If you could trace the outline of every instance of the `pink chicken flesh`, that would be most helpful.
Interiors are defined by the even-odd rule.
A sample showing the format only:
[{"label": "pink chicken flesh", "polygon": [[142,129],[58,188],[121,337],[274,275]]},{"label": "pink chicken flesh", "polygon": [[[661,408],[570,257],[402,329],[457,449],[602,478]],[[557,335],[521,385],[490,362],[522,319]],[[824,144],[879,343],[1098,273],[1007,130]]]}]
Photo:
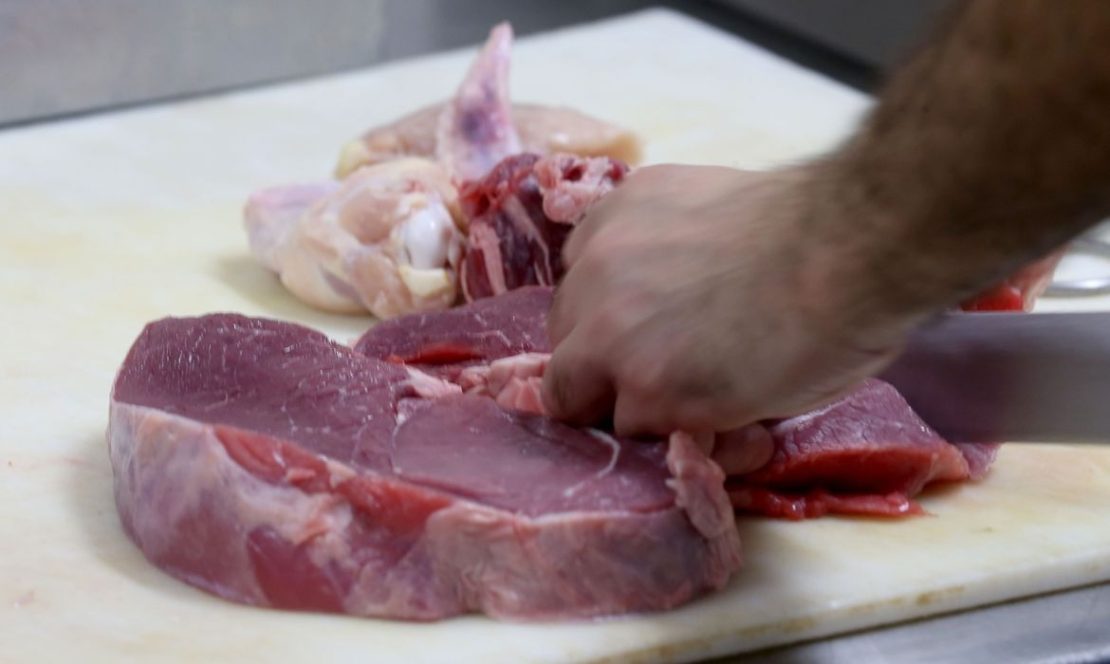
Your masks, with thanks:
[{"label": "pink chicken flesh", "polygon": [[457,294],[456,264],[460,261],[462,244],[456,191],[438,163],[419,159],[402,159],[363,168],[340,183],[271,188],[254,194],[246,204],[245,219],[252,250],[262,263],[279,274],[282,283],[299,298],[317,308],[338,312],[369,312],[381,318],[450,306]]},{"label": "pink chicken flesh", "polygon": [[[509,72],[512,29],[507,23],[496,26],[451,101],[369,132],[364,140],[345,150],[338,171],[343,180],[272,188],[258,192],[249,199],[244,215],[250,246],[258,261],[273,271],[293,294],[314,307],[334,312],[359,313],[367,311],[380,318],[450,307],[458,298],[458,269],[465,243],[466,217],[459,212],[457,186],[481,178],[500,161],[529,147],[544,154],[562,148],[590,154],[614,151],[636,158],[640,149],[633,134],[570,110],[522,106],[516,123],[509,97]],[[569,191],[561,204],[573,207],[582,194]]]}]

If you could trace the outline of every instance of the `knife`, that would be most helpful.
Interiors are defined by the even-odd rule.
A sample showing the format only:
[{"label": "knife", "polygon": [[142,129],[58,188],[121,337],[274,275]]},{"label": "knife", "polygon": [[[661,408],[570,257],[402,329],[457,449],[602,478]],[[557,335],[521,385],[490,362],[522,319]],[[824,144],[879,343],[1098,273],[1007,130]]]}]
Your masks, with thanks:
[{"label": "knife", "polygon": [[955,313],[942,316],[913,334],[901,356],[879,377],[895,386],[921,418],[945,438],[954,442],[1024,441],[1074,443],[1110,443],[1110,312],[1084,313]]}]

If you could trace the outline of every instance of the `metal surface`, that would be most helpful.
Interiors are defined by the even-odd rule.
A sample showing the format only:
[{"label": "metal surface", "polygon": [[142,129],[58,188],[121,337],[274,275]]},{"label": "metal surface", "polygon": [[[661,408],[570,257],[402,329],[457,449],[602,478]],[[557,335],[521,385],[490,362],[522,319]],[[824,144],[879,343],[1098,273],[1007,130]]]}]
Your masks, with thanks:
[{"label": "metal surface", "polygon": [[1044,295],[1050,297],[1081,297],[1110,294],[1110,242],[1094,236],[1080,238],[1073,242],[1069,249],[1069,254],[1079,254],[1101,259],[1107,262],[1107,274],[1103,276],[1077,278],[1063,278],[1057,275],[1046,289]]},{"label": "metal surface", "polygon": [[41,0],[0,0],[0,124],[227,88],[252,83],[329,72],[376,60],[382,47],[385,0],[327,0],[317,5],[301,0],[171,0],[155,2],[136,0]]},{"label": "metal surface", "polygon": [[920,330],[911,339],[904,353],[881,377],[896,386],[917,413],[947,439],[960,442],[1020,441],[1110,443],[1110,312],[1028,314],[1020,313],[949,314]]},{"label": "metal surface", "polygon": [[782,648],[718,660],[717,664],[849,664],[870,663],[913,664],[1003,662],[1008,664],[1102,662],[1110,661],[1110,583],[1093,586],[929,619]]},{"label": "metal surface", "polygon": [[893,2],[881,0],[718,0],[723,4],[736,7],[791,31],[801,34],[843,54],[874,66],[888,67],[904,59],[908,50],[921,41],[932,23],[948,8],[955,4],[954,0],[916,0],[912,2]]}]

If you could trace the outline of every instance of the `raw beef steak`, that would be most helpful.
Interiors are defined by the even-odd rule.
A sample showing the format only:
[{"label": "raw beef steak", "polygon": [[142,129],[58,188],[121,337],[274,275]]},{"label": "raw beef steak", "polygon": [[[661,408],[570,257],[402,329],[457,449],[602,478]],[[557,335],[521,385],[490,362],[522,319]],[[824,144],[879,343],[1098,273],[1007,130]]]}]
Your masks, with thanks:
[{"label": "raw beef steak", "polygon": [[109,437],[117,506],[125,529],[151,561],[179,579],[230,599],[256,605],[419,620],[437,619],[473,610],[512,619],[572,618],[671,608],[725,584],[740,563],[739,541],[720,471],[686,435],[648,444],[619,440],[599,431],[575,429],[549,419],[502,408],[491,399],[461,394],[461,388],[409,367],[364,356],[297,325],[219,313],[198,318],[166,319],[148,325],[131,349],[116,379],[111,402]]},{"label": "raw beef steak", "polygon": [[[728,491],[738,511],[790,519],[813,518],[832,513],[891,517],[923,513],[913,497],[930,483],[981,478],[992,463],[998,445],[949,444],[924,423],[890,384],[871,379],[836,404],[789,419],[745,428],[740,436],[719,435],[713,457],[726,470],[732,466],[724,459],[741,450],[722,449],[722,445],[750,446],[770,439],[774,451],[766,465],[752,472],[749,464],[729,478]],[[532,411],[540,409],[536,379],[515,370],[543,367],[543,354],[551,350],[543,332],[551,299],[551,289],[533,287],[478,301],[452,310],[399,318],[371,328],[355,346],[373,357],[421,361],[424,368],[457,381],[471,393],[491,393],[501,404]],[[494,390],[482,383],[495,379]]]}]

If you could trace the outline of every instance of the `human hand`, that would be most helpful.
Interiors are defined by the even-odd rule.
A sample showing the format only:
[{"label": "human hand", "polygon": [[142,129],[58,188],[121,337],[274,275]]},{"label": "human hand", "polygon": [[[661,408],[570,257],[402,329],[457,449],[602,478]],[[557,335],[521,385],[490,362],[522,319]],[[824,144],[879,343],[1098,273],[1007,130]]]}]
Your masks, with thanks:
[{"label": "human hand", "polygon": [[568,272],[558,290],[548,325],[556,349],[544,377],[544,401],[552,415],[578,423],[592,423],[612,412],[617,433],[628,435],[688,431],[725,431],[758,420],[800,413],[837,397],[865,377],[879,371],[897,352],[907,327],[898,318],[843,304],[859,291],[859,270],[843,269],[851,254],[822,244],[822,235],[809,232],[813,208],[807,194],[807,171],[800,169],[758,173],[724,168],[667,165],[638,169],[622,186],[594,206],[563,249]]}]

